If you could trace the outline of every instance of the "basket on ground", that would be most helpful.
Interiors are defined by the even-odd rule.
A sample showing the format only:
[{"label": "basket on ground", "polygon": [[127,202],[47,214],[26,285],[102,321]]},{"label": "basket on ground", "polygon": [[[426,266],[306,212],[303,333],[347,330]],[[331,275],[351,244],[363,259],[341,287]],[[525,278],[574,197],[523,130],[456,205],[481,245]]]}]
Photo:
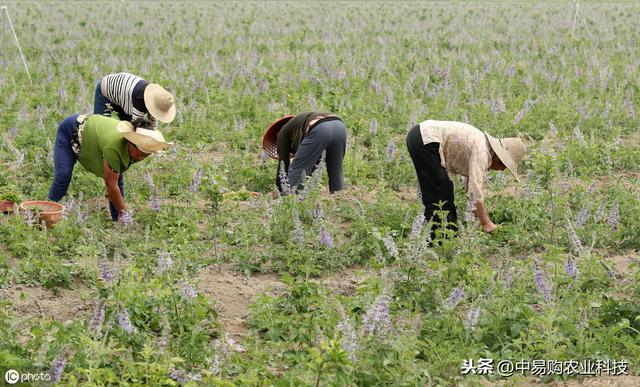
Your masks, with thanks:
[{"label": "basket on ground", "polygon": [[33,212],[37,212],[39,217],[39,221],[44,221],[47,228],[51,228],[57,223],[61,220],[64,208],[65,207],[55,202],[43,201],[26,201],[20,204],[20,210],[24,212],[25,211],[29,210]]}]

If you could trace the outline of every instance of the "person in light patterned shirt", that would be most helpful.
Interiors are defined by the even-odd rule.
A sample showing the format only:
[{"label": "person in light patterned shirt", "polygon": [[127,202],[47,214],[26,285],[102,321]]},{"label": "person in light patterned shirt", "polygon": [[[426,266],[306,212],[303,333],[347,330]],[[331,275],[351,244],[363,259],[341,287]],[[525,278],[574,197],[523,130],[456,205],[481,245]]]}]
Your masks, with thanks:
[{"label": "person in light patterned shirt", "polygon": [[[457,214],[454,199],[454,188],[450,175],[457,174],[467,177],[467,196],[474,208],[474,214],[485,232],[490,233],[496,229],[496,225],[490,220],[484,205],[484,196],[482,186],[487,171],[508,169],[519,182],[517,166],[524,157],[531,137],[524,141],[520,138],[508,138],[498,139],[468,124],[450,121],[427,120],[412,128],[407,135],[407,147],[416,170],[418,181],[425,210],[425,219],[434,221],[431,232],[431,241],[435,238],[437,229],[441,226],[441,222],[446,221],[448,234],[454,236],[457,229]],[[445,220],[438,216],[439,203],[443,203],[442,209],[448,213]]]},{"label": "person in light patterned shirt", "polygon": [[123,72],[105,76],[96,86],[94,106],[94,114],[109,115],[114,111],[120,120],[131,122],[136,127],[151,129],[157,129],[157,120],[168,124],[175,118],[176,110],[173,96],[158,84],[150,83],[138,76]]}]

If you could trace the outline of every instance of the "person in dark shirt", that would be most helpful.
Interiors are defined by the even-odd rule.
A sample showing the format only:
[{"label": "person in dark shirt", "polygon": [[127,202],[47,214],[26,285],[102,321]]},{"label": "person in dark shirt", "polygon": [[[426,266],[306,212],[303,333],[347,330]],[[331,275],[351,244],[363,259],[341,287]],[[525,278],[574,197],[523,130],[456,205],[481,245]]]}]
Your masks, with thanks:
[{"label": "person in dark shirt", "polygon": [[303,174],[309,177],[321,159],[322,153],[326,151],[326,165],[329,178],[329,187],[331,194],[343,189],[344,183],[342,165],[346,149],[346,128],[344,122],[334,113],[306,112],[293,116],[285,116],[273,123],[268,129],[263,140],[263,145],[270,156],[279,160],[276,184],[281,193],[284,192],[281,177],[286,176],[289,185],[293,190],[301,189],[303,182]]}]

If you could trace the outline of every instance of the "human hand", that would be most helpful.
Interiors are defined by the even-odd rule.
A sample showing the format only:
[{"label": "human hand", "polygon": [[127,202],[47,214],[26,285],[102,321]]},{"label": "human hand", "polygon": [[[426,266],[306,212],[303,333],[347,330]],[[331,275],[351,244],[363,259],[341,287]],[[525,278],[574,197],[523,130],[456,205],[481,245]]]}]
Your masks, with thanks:
[{"label": "human hand", "polygon": [[482,225],[482,228],[484,232],[489,233],[493,233],[497,228],[497,224],[496,226],[493,222],[489,221],[489,222]]}]

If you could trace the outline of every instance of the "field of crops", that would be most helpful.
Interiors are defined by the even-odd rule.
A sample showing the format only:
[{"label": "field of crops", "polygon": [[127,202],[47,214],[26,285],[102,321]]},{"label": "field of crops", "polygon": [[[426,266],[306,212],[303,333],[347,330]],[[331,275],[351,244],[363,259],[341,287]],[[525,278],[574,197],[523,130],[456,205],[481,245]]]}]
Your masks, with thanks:
[{"label": "field of crops", "polygon": [[[428,3],[346,2],[10,2],[6,3],[33,81],[31,85],[8,25],[0,47],[0,193],[22,200],[45,200],[53,177],[53,145],[59,121],[74,113],[91,113],[96,82],[107,74],[126,70],[167,87],[177,98],[178,118],[160,128],[175,148],[133,166],[125,175],[126,202],[134,217],[128,225],[110,222],[103,181],[76,165],[62,221],[49,231],[17,213],[0,215],[0,370],[44,371],[63,385],[418,385],[507,383],[559,381],[640,385],[640,36],[638,3],[584,3],[573,32],[575,7],[571,2],[432,2]],[[459,237],[428,248],[415,172],[404,143],[408,129],[427,119],[465,121],[496,136],[530,135],[536,142],[521,167],[522,185],[505,173],[491,172],[485,184],[488,213],[499,229],[491,235],[482,232],[473,217],[464,216]],[[279,116],[313,110],[336,112],[349,128],[344,170],[347,188],[331,196],[324,175],[301,194],[272,199],[277,162],[263,158],[261,142],[264,129]],[[459,214],[467,207],[462,182],[454,179]],[[515,364],[510,375],[496,365]],[[547,361],[541,372],[532,362]]]}]

